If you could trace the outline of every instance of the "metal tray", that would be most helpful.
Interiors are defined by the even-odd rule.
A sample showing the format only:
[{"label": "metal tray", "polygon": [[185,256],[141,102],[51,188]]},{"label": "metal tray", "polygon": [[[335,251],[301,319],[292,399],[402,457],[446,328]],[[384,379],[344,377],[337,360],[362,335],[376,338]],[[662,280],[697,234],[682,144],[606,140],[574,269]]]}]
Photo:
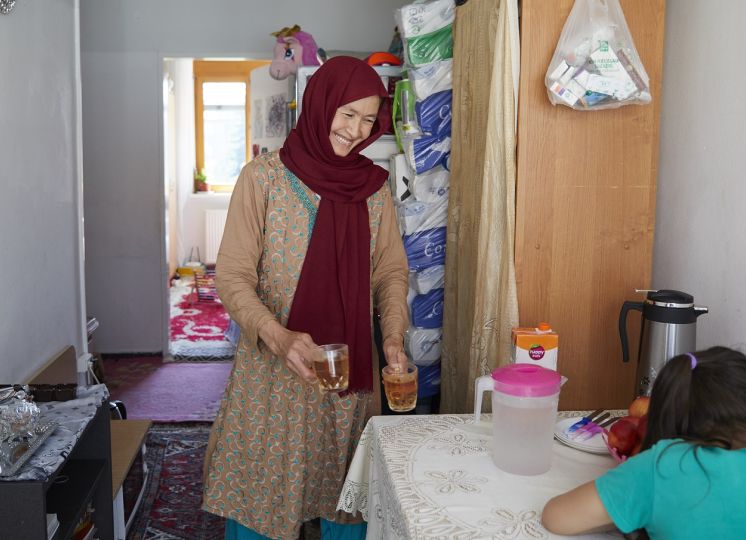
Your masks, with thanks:
[{"label": "metal tray", "polygon": [[[36,425],[33,429],[33,435],[24,437],[15,438],[11,437],[0,443],[0,477],[6,477],[13,476],[20,468],[55,430],[58,424],[54,422],[45,422]],[[10,456],[9,460],[4,459],[3,455]]]}]

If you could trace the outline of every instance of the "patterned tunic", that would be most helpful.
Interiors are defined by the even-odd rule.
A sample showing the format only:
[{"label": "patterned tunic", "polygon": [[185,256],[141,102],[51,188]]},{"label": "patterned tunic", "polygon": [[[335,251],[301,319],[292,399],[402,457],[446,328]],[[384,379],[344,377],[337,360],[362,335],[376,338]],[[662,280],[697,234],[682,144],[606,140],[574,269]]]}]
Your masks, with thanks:
[{"label": "patterned tunic", "polygon": [[[320,199],[282,164],[276,152],[256,158],[243,169],[233,194],[218,259],[216,284],[221,298],[232,318],[241,326],[242,333],[233,368],[208,444],[203,509],[236,521],[267,537],[295,540],[302,522],[318,517],[341,522],[359,519],[336,511],[336,505],[354,449],[367,420],[378,403],[378,369],[374,369],[374,394],[322,394],[316,386],[303,382],[258,339],[258,329],[271,318],[286,324]],[[368,198],[371,238],[371,311],[374,300],[380,314],[383,337],[405,332],[408,325],[406,300],[407,286],[407,265],[387,185]]]}]

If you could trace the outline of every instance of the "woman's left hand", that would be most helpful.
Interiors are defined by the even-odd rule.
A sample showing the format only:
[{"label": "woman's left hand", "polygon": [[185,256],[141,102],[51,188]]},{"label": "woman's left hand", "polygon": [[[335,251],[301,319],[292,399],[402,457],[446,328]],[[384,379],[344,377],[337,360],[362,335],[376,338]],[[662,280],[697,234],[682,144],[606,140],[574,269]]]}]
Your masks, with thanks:
[{"label": "woman's left hand", "polygon": [[408,361],[408,359],[403,346],[403,337],[399,334],[395,334],[386,338],[383,343],[383,349],[385,358],[388,365],[399,365],[403,370]]}]

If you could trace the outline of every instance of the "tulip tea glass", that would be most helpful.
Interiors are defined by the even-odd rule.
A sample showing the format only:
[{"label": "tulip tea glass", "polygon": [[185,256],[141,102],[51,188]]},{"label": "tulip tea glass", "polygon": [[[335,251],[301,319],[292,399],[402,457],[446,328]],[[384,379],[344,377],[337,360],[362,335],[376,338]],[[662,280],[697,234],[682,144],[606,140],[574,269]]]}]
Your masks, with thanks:
[{"label": "tulip tea glass", "polygon": [[382,369],[382,374],[385,392],[389,407],[392,411],[399,412],[405,412],[410,411],[415,408],[417,401],[417,387],[418,377],[417,368],[413,363],[409,362],[403,368],[398,365],[388,365]]},{"label": "tulip tea glass", "polygon": [[322,392],[339,392],[347,390],[349,378],[349,352],[348,345],[344,344],[329,344],[319,346],[314,350],[313,357],[313,370],[317,377]]}]

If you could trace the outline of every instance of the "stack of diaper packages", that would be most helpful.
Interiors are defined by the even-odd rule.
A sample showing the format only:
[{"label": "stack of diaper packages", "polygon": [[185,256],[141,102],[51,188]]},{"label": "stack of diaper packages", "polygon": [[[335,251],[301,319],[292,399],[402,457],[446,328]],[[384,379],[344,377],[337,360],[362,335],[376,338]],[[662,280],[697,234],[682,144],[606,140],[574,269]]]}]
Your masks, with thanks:
[{"label": "stack of diaper packages", "polygon": [[406,76],[397,86],[395,116],[398,143],[402,153],[392,156],[390,166],[392,191],[394,195],[398,220],[410,269],[409,301],[411,326],[405,337],[405,348],[409,357],[418,367],[418,412],[431,412],[419,404],[429,404],[440,392],[440,366],[443,314],[446,229],[448,214],[449,164],[451,140],[452,62],[453,45],[451,29],[455,14],[455,0],[429,0],[403,6],[394,13],[403,42]]}]

